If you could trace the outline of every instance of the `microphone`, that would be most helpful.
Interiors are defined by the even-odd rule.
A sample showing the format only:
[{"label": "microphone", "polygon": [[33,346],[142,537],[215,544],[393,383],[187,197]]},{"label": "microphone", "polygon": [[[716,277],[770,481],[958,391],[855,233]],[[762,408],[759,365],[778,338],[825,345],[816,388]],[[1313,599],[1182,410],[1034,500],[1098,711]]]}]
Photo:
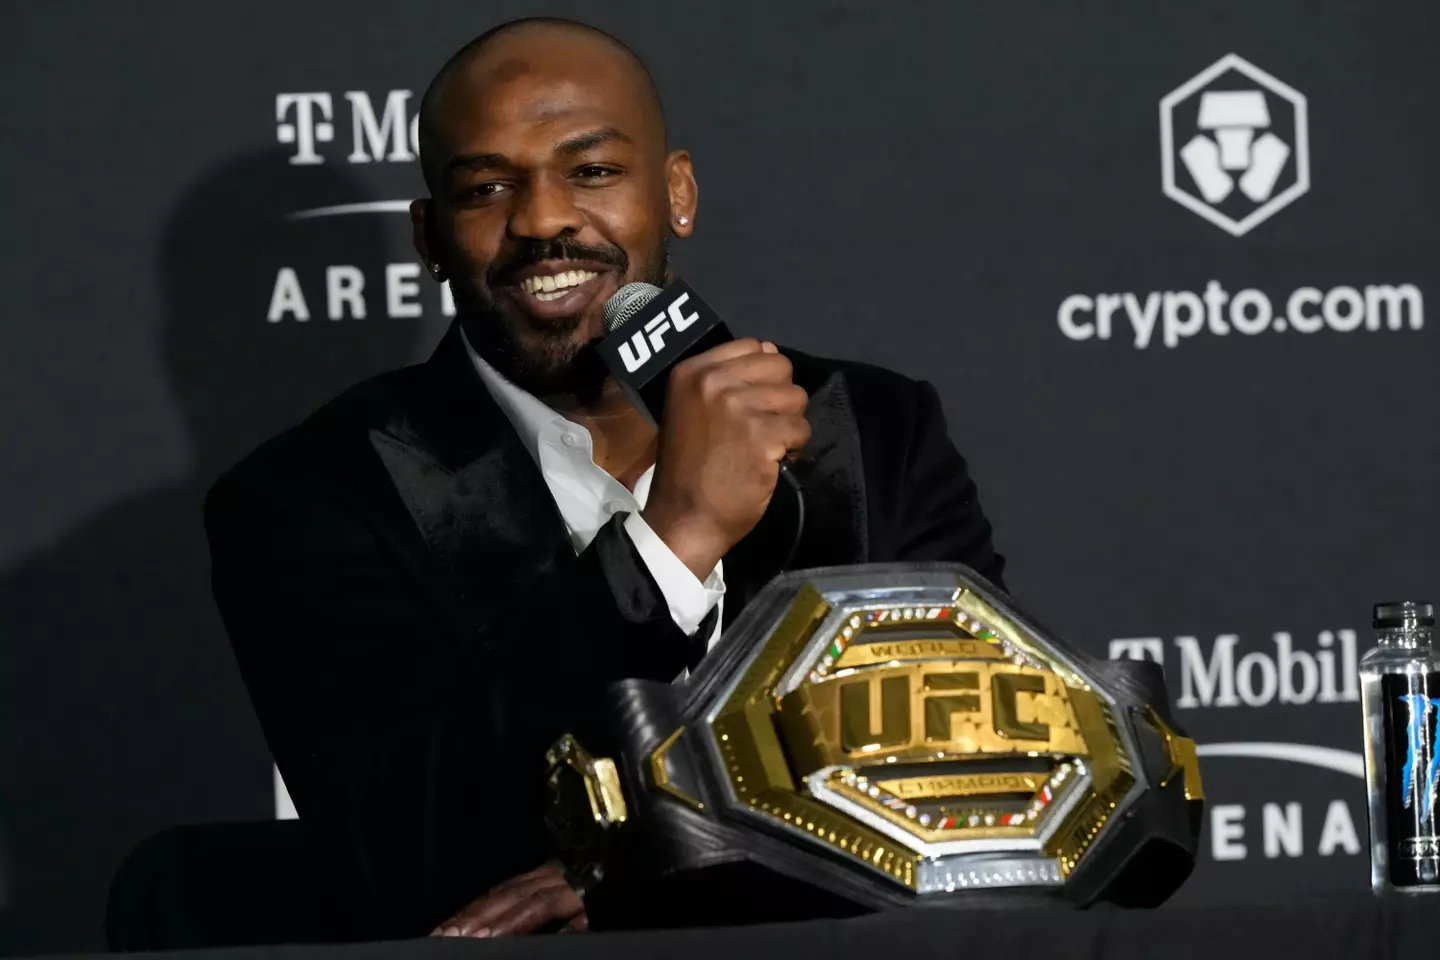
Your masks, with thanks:
[{"label": "microphone", "polygon": [[[658,428],[662,420],[670,370],[680,361],[734,339],[721,317],[684,281],[676,281],[664,289],[644,282],[632,282],[620,288],[603,306],[603,321],[607,334],[597,347],[609,371],[631,403]],[[803,531],[805,509],[802,488],[783,460],[779,466],[780,474],[794,494],[796,509],[796,532],[782,568],[788,567]]]},{"label": "microphone", "polygon": [[624,285],[603,307],[603,322],[608,335],[598,347],[610,372],[632,404],[658,428],[662,420],[670,369],[682,360],[734,339],[721,318],[682,280],[664,290],[649,283],[634,282]]}]

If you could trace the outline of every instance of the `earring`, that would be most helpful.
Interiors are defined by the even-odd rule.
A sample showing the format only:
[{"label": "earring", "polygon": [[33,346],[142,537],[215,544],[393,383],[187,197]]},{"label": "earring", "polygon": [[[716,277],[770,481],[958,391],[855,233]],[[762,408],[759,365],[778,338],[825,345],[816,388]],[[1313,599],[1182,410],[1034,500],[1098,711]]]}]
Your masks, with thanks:
[{"label": "earring", "polygon": [[689,223],[689,218],[683,215],[678,217],[678,224],[683,227]]},{"label": "earring", "polygon": [[431,264],[430,269],[433,275],[436,279],[440,278],[443,269],[441,265],[437,263]]}]

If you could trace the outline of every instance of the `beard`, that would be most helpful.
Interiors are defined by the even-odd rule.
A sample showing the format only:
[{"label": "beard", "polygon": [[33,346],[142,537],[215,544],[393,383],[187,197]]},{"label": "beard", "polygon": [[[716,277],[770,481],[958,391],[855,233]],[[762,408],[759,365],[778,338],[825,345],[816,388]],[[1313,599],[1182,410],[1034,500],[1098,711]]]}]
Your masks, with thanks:
[{"label": "beard", "polygon": [[584,245],[567,236],[545,241],[525,241],[504,258],[493,263],[484,274],[452,278],[451,285],[462,327],[474,350],[510,382],[535,396],[562,395],[574,397],[582,404],[593,400],[601,391],[607,371],[595,347],[600,337],[586,338],[581,328],[586,316],[582,314],[540,321],[494,293],[497,287],[509,285],[516,272],[536,262],[548,260],[586,260],[616,266],[623,284],[637,280],[663,287],[669,277],[668,242],[662,238],[634,278],[630,276],[630,259],[620,247]]}]

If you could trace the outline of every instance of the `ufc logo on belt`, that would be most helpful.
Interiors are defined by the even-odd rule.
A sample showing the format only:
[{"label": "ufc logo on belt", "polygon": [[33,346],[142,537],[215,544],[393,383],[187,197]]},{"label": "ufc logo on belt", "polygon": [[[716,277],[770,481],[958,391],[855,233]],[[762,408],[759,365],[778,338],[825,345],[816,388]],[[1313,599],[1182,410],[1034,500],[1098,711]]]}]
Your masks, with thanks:
[{"label": "ufc logo on belt", "polygon": [[1074,719],[1063,691],[1053,675],[1002,665],[980,664],[956,670],[925,671],[914,666],[882,671],[879,675],[844,683],[839,690],[840,749],[854,755],[908,748],[939,747],[958,753],[1015,753],[1049,748],[1072,752],[1084,742],[1077,742]]}]

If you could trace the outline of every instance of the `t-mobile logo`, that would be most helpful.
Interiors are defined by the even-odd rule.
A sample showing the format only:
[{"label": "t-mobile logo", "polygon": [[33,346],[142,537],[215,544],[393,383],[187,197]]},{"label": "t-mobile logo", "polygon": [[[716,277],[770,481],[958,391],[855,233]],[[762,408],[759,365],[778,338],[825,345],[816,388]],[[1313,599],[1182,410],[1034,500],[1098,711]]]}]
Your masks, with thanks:
[{"label": "t-mobile logo", "polygon": [[1232,53],[1161,99],[1162,185],[1165,194],[1236,236],[1242,235],[1309,190],[1307,103],[1302,94]]},{"label": "t-mobile logo", "polygon": [[[386,93],[383,106],[378,113],[370,95],[364,91],[348,91],[342,94],[350,109],[350,149],[344,160],[350,163],[411,162],[418,156],[418,110],[411,110],[411,90],[391,90]],[[317,165],[325,162],[323,145],[337,143],[336,112],[338,101],[328,92],[278,93],[275,99],[276,140],[294,147],[288,162],[293,165]]]},{"label": "t-mobile logo", "polygon": [[1128,639],[1114,639],[1110,641],[1108,654],[1110,660],[1125,659],[1143,660],[1148,659],[1158,664],[1164,665],[1164,648],[1161,638],[1132,638]]}]

